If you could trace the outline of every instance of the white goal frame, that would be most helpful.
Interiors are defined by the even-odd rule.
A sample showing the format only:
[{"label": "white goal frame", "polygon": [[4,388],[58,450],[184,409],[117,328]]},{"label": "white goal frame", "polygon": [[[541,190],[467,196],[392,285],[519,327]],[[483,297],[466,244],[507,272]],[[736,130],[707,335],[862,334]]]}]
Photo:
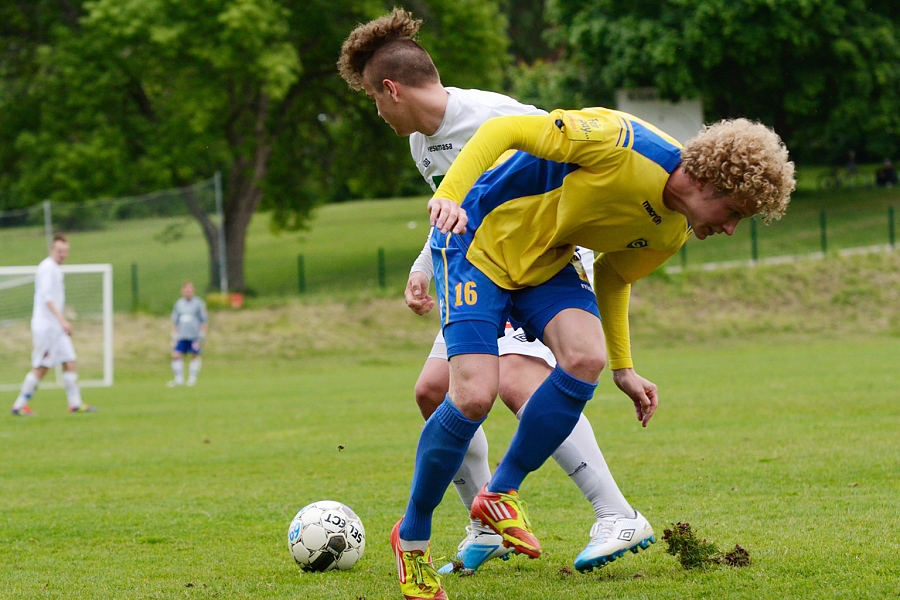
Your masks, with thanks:
[{"label": "white goal frame", "polygon": [[[102,277],[102,300],[103,372],[101,379],[79,379],[79,386],[84,387],[110,387],[113,383],[113,306],[112,265],[107,263],[97,263],[93,264],[79,264],[61,265],[62,274],[74,273],[100,273]],[[37,264],[27,266],[0,266],[0,275],[28,277],[32,282],[37,269]],[[40,383],[42,388],[53,388],[62,387],[61,380],[57,372],[57,382],[49,381]],[[21,383],[15,384],[0,384],[0,391],[16,391],[21,387]]]}]

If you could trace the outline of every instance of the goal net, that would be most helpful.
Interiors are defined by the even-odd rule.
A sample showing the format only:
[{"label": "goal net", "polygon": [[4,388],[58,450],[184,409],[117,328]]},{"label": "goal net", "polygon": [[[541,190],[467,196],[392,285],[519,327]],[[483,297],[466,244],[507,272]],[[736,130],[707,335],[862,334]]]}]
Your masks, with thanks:
[{"label": "goal net", "polygon": [[[110,264],[74,264],[60,266],[64,274],[66,298],[65,315],[72,325],[80,385],[84,387],[111,386],[113,381],[113,321],[112,268]],[[30,326],[34,295],[34,276],[38,266],[0,266],[0,353],[4,358],[0,363],[0,391],[18,390],[26,373],[31,367],[32,340]],[[41,388],[61,387],[60,369],[54,374],[52,370],[41,383]]]}]

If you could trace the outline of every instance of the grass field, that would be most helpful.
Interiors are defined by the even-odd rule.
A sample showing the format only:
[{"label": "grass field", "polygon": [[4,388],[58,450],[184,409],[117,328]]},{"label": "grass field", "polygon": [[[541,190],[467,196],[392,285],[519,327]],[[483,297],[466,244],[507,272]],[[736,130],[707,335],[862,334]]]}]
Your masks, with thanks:
[{"label": "grass field", "polygon": [[[240,311],[215,311],[199,385],[168,390],[169,325],[166,316],[183,277],[205,281],[205,258],[198,230],[166,246],[151,240],[168,222],[143,221],[72,236],[71,262],[114,262],[117,308],[130,308],[130,264],[138,262],[142,312],[115,316],[116,382],[112,388],[84,389],[85,400],[101,408],[95,415],[67,415],[62,390],[42,389],[32,402],[37,418],[0,417],[0,599],[283,598],[369,600],[399,597],[387,534],[404,509],[421,421],[412,399],[412,387],[437,326],[434,315],[421,320],[404,308],[398,294],[426,233],[422,198],[326,206],[306,233],[271,236],[263,214],[253,223],[247,256],[248,282],[261,294]],[[474,577],[447,579],[451,599],[710,598],[880,598],[900,596],[897,445],[900,336],[900,252],[670,277],[659,271],[635,285],[630,312],[639,372],[661,385],[662,407],[647,429],[640,429],[627,400],[605,374],[587,412],[610,467],[628,499],[648,517],[660,538],[664,529],[682,521],[726,551],[738,544],[750,551],[751,566],[686,570],[659,544],[588,575],[574,573],[571,562],[587,541],[593,513],[568,479],[552,462],[529,477],[522,490],[546,553],[539,559],[489,563]],[[840,190],[797,197],[787,217],[760,235],[760,248],[789,254],[817,250],[818,212],[827,205],[832,224],[854,245],[885,243],[884,214],[898,190]],[[302,574],[287,553],[286,534],[291,517],[308,502],[328,498],[343,501],[359,512],[367,528],[367,551],[357,568],[348,573]],[[451,489],[435,515],[434,554],[452,556],[466,524],[459,501]],[[27,367],[28,323],[0,329],[0,374],[19,382]],[[36,264],[44,254],[41,234],[20,229],[0,231],[0,246],[5,264]],[[516,421],[499,404],[486,424],[493,463],[500,461]],[[713,260],[747,257],[740,227],[736,238],[702,241]],[[378,289],[373,239],[386,244],[387,288]],[[309,294],[297,300],[297,255],[304,254]],[[83,337],[76,345],[87,367],[95,348]],[[691,245],[688,262],[706,260]]]},{"label": "grass field", "polygon": [[[240,362],[218,361],[212,350],[196,388],[167,389],[165,361],[120,369],[116,386],[84,393],[101,411],[94,415],[67,415],[61,390],[41,391],[33,405],[39,416],[28,419],[3,418],[0,430],[1,598],[232,598],[375,599],[399,597],[387,536],[408,495],[413,450],[421,424],[410,393],[423,353],[390,341],[389,351],[272,362],[251,356]],[[642,355],[643,374],[662,384],[662,407],[647,430],[640,429],[627,402],[605,375],[587,412],[610,467],[629,500],[649,518],[659,536],[675,522],[689,522],[697,533],[729,551],[736,543],[749,550],[752,566],[687,571],[659,544],[588,575],[573,573],[572,560],[586,541],[593,513],[566,476],[551,462],[529,477],[522,489],[546,554],[540,559],[488,563],[476,577],[447,579],[450,598],[885,598],[900,595],[900,543],[897,538],[897,446],[900,337],[822,341],[732,342],[651,349]],[[347,573],[301,574],[286,549],[286,528],[294,513],[308,502],[326,498],[343,501],[360,513],[367,530],[367,551],[357,568]],[[464,523],[459,501],[451,489],[435,515],[435,554],[452,556]],[[513,431],[514,420],[499,404],[487,424],[493,463],[499,459]]]}]

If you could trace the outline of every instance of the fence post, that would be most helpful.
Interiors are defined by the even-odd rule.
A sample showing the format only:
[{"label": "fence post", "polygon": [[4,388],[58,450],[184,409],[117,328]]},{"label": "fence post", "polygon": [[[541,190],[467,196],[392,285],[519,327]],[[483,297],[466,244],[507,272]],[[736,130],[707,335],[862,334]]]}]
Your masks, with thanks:
[{"label": "fence post", "polygon": [[138,270],[137,263],[132,262],[131,267],[132,296],[132,312],[136,312],[138,308]]},{"label": "fence post", "polygon": [[45,235],[48,252],[49,252],[52,245],[53,236],[52,215],[52,206],[50,200],[43,200],[44,223]]},{"label": "fence post", "polygon": [[386,277],[385,256],[385,252],[383,247],[379,247],[377,256],[378,264],[378,279],[380,287],[385,288],[386,286]]},{"label": "fence post", "polygon": [[894,209],[892,205],[888,205],[888,218],[889,240],[890,245],[892,249],[895,248],[895,230],[894,213]]},{"label": "fence post", "polygon": [[820,211],[820,224],[821,244],[821,248],[824,256],[827,252],[827,245],[826,222],[826,212],[824,209]]},{"label": "fence post", "polygon": [[758,261],[758,243],[757,224],[756,219],[751,219],[750,223],[751,229],[751,256],[753,261],[756,262]]},{"label": "fence post", "polygon": [[302,254],[298,254],[297,258],[298,280],[298,290],[300,294],[304,294],[306,290],[304,257]]}]

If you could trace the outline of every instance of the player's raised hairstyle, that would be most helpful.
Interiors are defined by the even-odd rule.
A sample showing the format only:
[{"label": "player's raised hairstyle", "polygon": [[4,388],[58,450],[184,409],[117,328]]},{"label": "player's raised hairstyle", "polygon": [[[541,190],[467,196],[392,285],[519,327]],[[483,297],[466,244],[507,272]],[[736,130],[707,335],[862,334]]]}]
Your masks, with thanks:
[{"label": "player's raised hairstyle", "polygon": [[794,164],[788,158],[788,152],[780,137],[771,129],[761,124],[738,118],[707,125],[702,131],[685,143],[682,153],[682,166],[686,173],[699,181],[713,185],[717,193],[749,202],[755,209],[754,214],[760,214],[765,223],[780,219],[786,211],[791,192],[795,189]]},{"label": "player's raised hairstyle", "polygon": [[363,71],[367,69],[366,78],[373,86],[384,79],[390,79],[409,86],[418,87],[440,81],[438,72],[429,54],[415,40],[422,20],[414,18],[411,13],[395,7],[391,13],[359,26],[350,33],[343,43],[337,64],[340,74],[353,90],[363,90]]},{"label": "player's raised hairstyle", "polygon": [[60,232],[58,232],[54,234],[54,235],[51,242],[52,243],[59,241],[61,242],[68,243],[68,239],[67,239],[66,235]]}]

